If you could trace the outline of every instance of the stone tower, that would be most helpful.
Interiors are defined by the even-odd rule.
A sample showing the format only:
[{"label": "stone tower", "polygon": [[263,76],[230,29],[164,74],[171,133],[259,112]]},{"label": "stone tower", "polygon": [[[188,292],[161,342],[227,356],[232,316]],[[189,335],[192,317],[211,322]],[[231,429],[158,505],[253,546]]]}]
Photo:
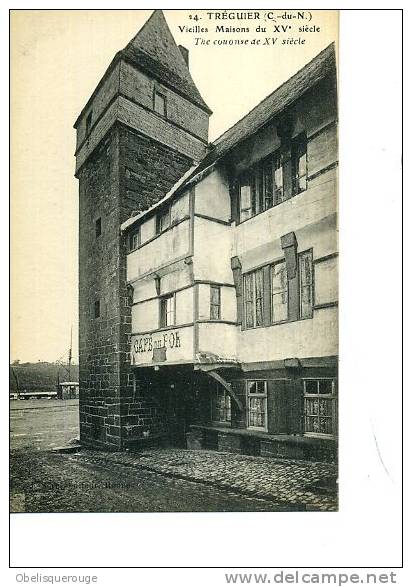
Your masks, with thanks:
[{"label": "stone tower", "polygon": [[208,123],[211,112],[203,100],[190,75],[187,50],[176,45],[161,10],[156,10],[144,26],[125,48],[117,53],[74,125],[77,132],[76,161],[76,176],[79,180],[79,350],[80,372],[80,441],[86,445],[116,450],[135,445],[145,429],[157,423],[151,421],[150,397],[143,396],[133,383],[129,354],[131,327],[131,313],[126,281],[126,246],[120,236],[120,224],[132,215],[147,208],[163,197],[172,186],[190,167],[204,156],[208,140]]}]

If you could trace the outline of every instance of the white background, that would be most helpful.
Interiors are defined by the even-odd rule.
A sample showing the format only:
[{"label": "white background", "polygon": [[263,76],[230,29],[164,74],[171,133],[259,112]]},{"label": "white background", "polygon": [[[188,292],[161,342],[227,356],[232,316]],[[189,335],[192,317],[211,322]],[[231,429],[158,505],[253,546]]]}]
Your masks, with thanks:
[{"label": "white background", "polygon": [[[391,10],[345,10],[340,13],[340,270],[340,513],[145,514],[15,515],[11,518],[12,565],[41,567],[37,570],[49,575],[48,566],[74,566],[233,567],[384,567],[390,569],[401,565],[401,168],[401,12]],[[156,585],[167,584],[205,586],[225,584],[223,570],[95,570],[101,585],[130,584]],[[1,500],[5,541],[2,551],[2,571],[7,585],[14,585],[17,569],[7,570],[7,485],[3,483]],[[6,403],[1,413],[4,457],[7,453],[8,414]],[[406,245],[410,245],[407,219],[411,218],[409,201],[405,201]],[[400,574],[398,584],[411,585],[410,568]],[[7,16],[3,10],[2,29],[3,46],[7,36]],[[410,412],[409,383],[405,387],[405,415]],[[3,251],[7,251],[6,226],[2,232]],[[225,7],[242,8],[243,2],[225,3]],[[406,466],[409,459],[407,448],[409,440],[406,428]],[[406,181],[405,200],[409,199],[409,185]],[[87,8],[106,6],[89,2]],[[315,8],[336,8],[318,3]],[[258,7],[274,7],[263,1]],[[6,340],[2,357],[7,357]],[[405,50],[410,45],[407,32]],[[122,7],[137,8],[126,2]],[[192,2],[179,7],[194,7]],[[2,159],[6,162],[7,144]],[[6,103],[2,117],[6,121]],[[406,283],[406,307],[409,290]],[[7,44],[1,54],[7,55]],[[2,200],[7,200],[5,187]]]}]

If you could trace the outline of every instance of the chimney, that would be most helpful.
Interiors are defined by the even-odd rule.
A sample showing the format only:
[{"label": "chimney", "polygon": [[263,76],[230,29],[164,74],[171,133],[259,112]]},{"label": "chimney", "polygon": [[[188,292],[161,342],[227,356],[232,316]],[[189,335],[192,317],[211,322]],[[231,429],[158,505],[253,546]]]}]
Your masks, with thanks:
[{"label": "chimney", "polygon": [[181,45],[178,46],[178,47],[182,55],[187,66],[188,68],[189,66],[189,53],[188,49]]}]

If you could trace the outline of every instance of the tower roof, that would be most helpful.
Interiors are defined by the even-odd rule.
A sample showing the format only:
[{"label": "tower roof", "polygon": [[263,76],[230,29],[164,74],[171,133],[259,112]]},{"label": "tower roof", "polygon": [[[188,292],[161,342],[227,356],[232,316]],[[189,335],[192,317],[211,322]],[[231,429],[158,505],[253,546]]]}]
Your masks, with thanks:
[{"label": "tower roof", "polygon": [[212,113],[200,94],[192,78],[188,67],[178,46],[175,41],[163,14],[162,10],[155,10],[149,19],[136,35],[120,53],[126,59],[166,84],[179,92],[205,110]]}]

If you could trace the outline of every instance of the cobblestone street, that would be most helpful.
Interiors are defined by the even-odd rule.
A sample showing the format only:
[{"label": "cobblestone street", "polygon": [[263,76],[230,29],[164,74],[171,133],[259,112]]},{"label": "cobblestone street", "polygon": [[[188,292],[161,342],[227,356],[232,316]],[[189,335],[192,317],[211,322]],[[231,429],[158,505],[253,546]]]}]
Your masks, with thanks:
[{"label": "cobblestone street", "polygon": [[77,435],[77,405],[72,403],[38,402],[26,406],[21,402],[11,410],[12,451],[11,456],[11,512],[90,512],[245,511],[337,511],[336,484],[336,467],[330,464],[265,458],[211,451],[192,451],[181,449],[151,449],[136,453],[105,453],[83,449],[72,453],[58,453],[51,449],[66,443]]}]

